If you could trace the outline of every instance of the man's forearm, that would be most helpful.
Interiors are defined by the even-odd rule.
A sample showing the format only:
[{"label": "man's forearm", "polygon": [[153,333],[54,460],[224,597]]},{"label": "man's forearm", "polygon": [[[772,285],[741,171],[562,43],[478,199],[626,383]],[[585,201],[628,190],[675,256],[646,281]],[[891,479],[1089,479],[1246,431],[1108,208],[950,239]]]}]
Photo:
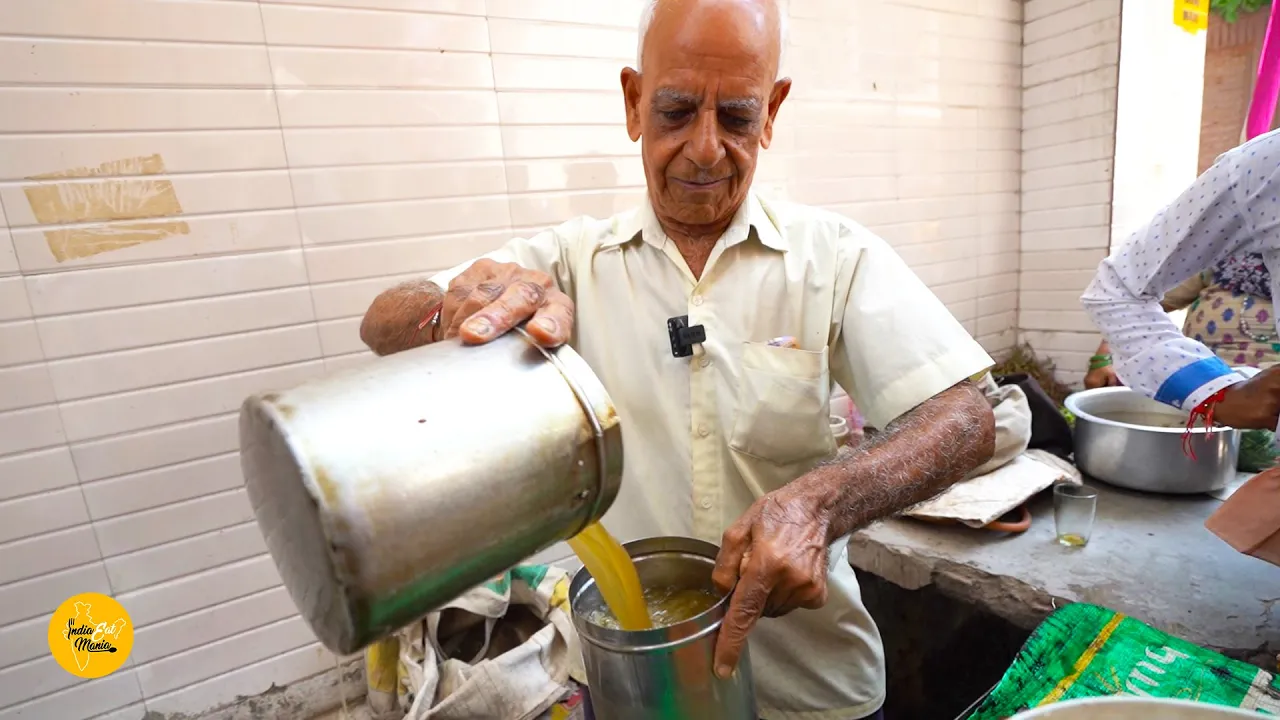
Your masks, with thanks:
[{"label": "man's forearm", "polygon": [[444,290],[425,278],[403,282],[381,293],[373,302],[366,312],[360,328],[360,339],[377,355],[389,355],[432,342],[431,328],[419,328],[426,313],[444,299]]},{"label": "man's forearm", "polygon": [[819,493],[829,518],[829,540],[834,540],[878,519],[889,516],[935,495],[960,480],[991,457],[995,448],[995,422],[991,407],[978,388],[966,381],[939,394],[899,418],[858,446],[843,453],[798,481],[812,486],[808,489]]}]

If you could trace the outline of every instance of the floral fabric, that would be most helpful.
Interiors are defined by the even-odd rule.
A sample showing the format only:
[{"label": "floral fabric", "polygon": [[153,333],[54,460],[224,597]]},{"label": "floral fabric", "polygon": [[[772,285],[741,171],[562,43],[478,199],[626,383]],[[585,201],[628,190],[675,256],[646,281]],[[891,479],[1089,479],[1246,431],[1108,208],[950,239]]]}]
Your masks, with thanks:
[{"label": "floral fabric", "polygon": [[1237,292],[1218,284],[1205,287],[1197,300],[1189,308],[1184,327],[1185,334],[1208,347],[1228,365],[1264,367],[1280,362],[1280,340],[1277,336],[1274,304],[1265,297]]},{"label": "floral fabric", "polygon": [[1247,254],[1229,256],[1216,265],[1212,271],[1213,283],[1237,294],[1256,296],[1267,300],[1271,300],[1271,277],[1261,254],[1251,253]]}]

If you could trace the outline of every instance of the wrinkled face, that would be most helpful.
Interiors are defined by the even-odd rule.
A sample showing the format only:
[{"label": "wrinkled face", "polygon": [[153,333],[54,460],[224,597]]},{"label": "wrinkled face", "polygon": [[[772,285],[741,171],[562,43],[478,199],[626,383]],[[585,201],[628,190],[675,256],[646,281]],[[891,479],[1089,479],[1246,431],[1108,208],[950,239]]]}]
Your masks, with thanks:
[{"label": "wrinkled face", "polygon": [[672,0],[659,4],[644,45],[642,74],[628,68],[621,74],[631,139],[642,139],[642,153],[651,203],[663,225],[694,232],[699,227],[726,226],[744,200],[751,185],[759,149],[770,144],[774,118],[790,87],[790,80],[775,81],[779,56],[776,9],[773,0]]}]

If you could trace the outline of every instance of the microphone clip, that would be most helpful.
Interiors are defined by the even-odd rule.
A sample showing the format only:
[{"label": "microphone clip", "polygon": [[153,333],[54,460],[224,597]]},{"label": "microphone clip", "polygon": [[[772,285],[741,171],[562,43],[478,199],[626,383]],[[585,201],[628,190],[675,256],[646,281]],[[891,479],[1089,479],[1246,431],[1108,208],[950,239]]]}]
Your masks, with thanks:
[{"label": "microphone clip", "polygon": [[700,325],[690,326],[688,315],[670,318],[667,321],[667,328],[673,356],[677,358],[689,357],[693,355],[693,345],[705,342],[706,334],[704,326]]}]

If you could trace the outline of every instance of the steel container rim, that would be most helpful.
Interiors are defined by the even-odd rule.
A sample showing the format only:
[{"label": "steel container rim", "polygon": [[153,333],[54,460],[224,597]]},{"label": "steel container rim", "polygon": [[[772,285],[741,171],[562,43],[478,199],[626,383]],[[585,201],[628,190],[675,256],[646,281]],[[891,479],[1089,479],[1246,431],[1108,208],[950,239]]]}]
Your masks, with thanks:
[{"label": "steel container rim", "polygon": [[[594,579],[583,566],[576,571],[570,583],[569,598],[572,619],[580,638],[592,645],[616,653],[638,654],[658,651],[687,644],[719,631],[732,594],[725,594],[710,608],[689,619],[665,627],[636,631],[606,628],[592,623],[575,610],[584,592],[594,586]],[[633,559],[637,560],[656,555],[680,555],[696,558],[712,568],[720,548],[716,544],[693,538],[674,536],[656,536],[623,543],[623,547]]]},{"label": "steel container rim", "polygon": [[[1162,434],[1181,435],[1189,431],[1185,428],[1166,428],[1128,423],[1098,416],[1081,407],[1082,402],[1087,402],[1094,398],[1105,397],[1111,395],[1133,395],[1144,399],[1144,396],[1127,387],[1107,387],[1084,390],[1073,393],[1064,400],[1064,406],[1078,420],[1082,419],[1098,425]],[[1211,428],[1197,426],[1190,429],[1191,433],[1200,435],[1227,434],[1237,431],[1234,427],[1218,426]]]}]

